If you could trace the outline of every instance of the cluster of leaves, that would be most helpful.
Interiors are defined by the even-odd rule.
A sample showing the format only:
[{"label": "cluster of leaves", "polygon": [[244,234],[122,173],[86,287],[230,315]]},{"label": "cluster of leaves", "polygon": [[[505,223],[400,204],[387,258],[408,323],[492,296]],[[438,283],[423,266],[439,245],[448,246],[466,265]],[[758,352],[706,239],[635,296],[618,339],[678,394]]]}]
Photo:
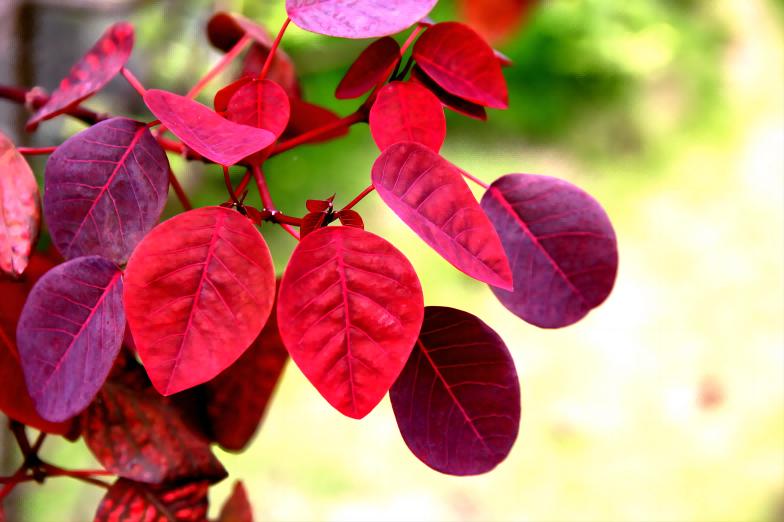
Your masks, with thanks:
[{"label": "cluster of leaves", "polygon": [[[425,19],[437,0],[369,0],[362,2],[287,0],[288,18],[274,41],[259,25],[236,14],[218,13],[208,24],[209,41],[227,53],[223,67],[249,45],[240,77],[216,93],[213,110],[192,100],[216,69],[185,96],[143,87],[125,67],[133,46],[133,27],[123,22],[111,27],[30,119],[29,129],[50,118],[84,109],[78,105],[120,72],[134,85],[157,120],[146,124],[123,117],[100,118],[56,148],[46,164],[43,215],[57,253],[32,255],[40,220],[38,186],[22,154],[4,137],[0,143],[0,267],[12,277],[2,279],[0,370],[7,376],[0,407],[12,418],[45,432],[81,437],[106,471],[118,476],[98,508],[96,520],[205,520],[208,486],[227,474],[210,449],[211,442],[238,452],[251,440],[289,356],[323,397],[341,413],[360,420],[389,393],[400,433],[411,451],[427,465],[446,474],[469,475],[490,471],[508,455],[520,429],[520,391],[516,370],[505,343],[486,323],[468,312],[442,306],[425,306],[422,288],[412,265],[391,243],[367,230],[353,206],[373,190],[420,238],[457,269],[487,285],[511,312],[539,328],[559,328],[576,322],[605,300],[613,285],[617,268],[616,238],[606,214],[591,196],[563,180],[528,174],[507,174],[489,185],[478,203],[464,179],[478,180],[438,154],[446,136],[445,107],[473,118],[486,119],[486,108],[506,109],[509,100],[501,66],[509,63],[467,25]],[[305,203],[308,213],[300,218],[279,213],[265,184],[264,160],[301,144],[335,138],[365,121],[381,153],[370,171],[371,186],[341,210],[334,209],[334,198]],[[302,99],[293,62],[277,47],[290,21],[309,31],[344,38],[378,38],[359,56],[335,91],[339,99],[369,95],[355,113],[343,119]],[[170,184],[178,190],[166,151],[224,166],[229,200],[221,205],[189,210],[159,224]],[[259,226],[268,221],[285,227],[300,241],[279,281]],[[249,506],[240,486],[224,510],[221,520],[249,520]],[[242,202],[250,178],[255,179],[265,208],[251,208]],[[245,179],[235,188],[227,170],[235,164],[246,168]],[[403,47],[390,36],[415,25]]]}]

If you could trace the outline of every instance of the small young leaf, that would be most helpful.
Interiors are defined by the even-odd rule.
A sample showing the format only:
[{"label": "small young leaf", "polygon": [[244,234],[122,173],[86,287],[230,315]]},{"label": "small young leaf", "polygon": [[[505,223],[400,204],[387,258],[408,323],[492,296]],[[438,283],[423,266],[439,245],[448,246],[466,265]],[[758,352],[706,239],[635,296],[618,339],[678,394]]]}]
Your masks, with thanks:
[{"label": "small young leaf", "polygon": [[165,153],[144,124],[125,118],[117,117],[99,123],[71,137],[52,154],[46,165],[44,212],[52,240],[66,259],[87,255],[100,255],[117,263],[124,263],[137,244],[157,222],[167,200],[169,163]]},{"label": "small young leaf", "polygon": [[392,406],[402,436],[411,451],[428,466],[443,473],[454,475],[474,475],[488,472],[506,458],[518,434],[520,418],[520,389],[514,363],[502,339],[480,319],[464,311],[446,307],[427,307],[421,333],[404,369],[390,391]]},{"label": "small young leaf", "polygon": [[423,18],[433,9],[438,0],[367,0],[357,1],[335,0],[286,0],[286,8],[289,16],[296,25],[305,30],[330,36],[359,39],[385,36],[397,33],[409,27]]},{"label": "small young leaf", "polygon": [[207,496],[209,484],[203,481],[190,482],[171,486],[153,486],[124,479],[119,479],[109,489],[99,505],[94,522],[206,522],[209,504]]},{"label": "small young leaf", "polygon": [[253,522],[253,512],[252,507],[248,499],[247,493],[242,483],[238,481],[235,485],[231,495],[226,501],[222,508],[217,522]]},{"label": "small young leaf", "polygon": [[390,146],[375,162],[372,172],[374,186],[386,204],[431,247],[454,266],[471,277],[495,286],[512,289],[512,276],[503,246],[495,230],[463,179],[459,169],[426,147],[416,143],[403,142]]},{"label": "small young leaf", "polygon": [[557,328],[569,325],[579,320],[605,300],[613,287],[617,271],[618,257],[615,233],[605,211],[591,196],[568,182],[549,177],[513,173],[496,180],[482,198],[482,207],[490,218],[498,232],[512,266],[514,278],[514,292],[496,288],[492,289],[498,299],[511,311],[531,324],[545,328]]},{"label": "small young leaf", "polygon": [[[286,140],[297,137],[311,130],[326,126],[337,122],[340,118],[337,114],[323,107],[290,97],[290,107],[291,111],[289,124],[281,139]],[[349,132],[347,126],[338,126],[334,130],[321,134],[306,143],[320,143],[344,136]]]},{"label": "small young leaf", "polygon": [[379,148],[383,151],[393,144],[401,142],[415,142],[424,145],[437,153],[443,144],[446,134],[446,122],[442,105],[438,98],[424,87],[414,83],[392,82],[381,89],[370,112],[369,121],[372,135]]},{"label": "small young leaf", "polygon": [[269,80],[261,80],[253,79],[240,86],[232,95],[226,107],[225,116],[228,120],[240,124],[267,130],[277,138],[283,133],[288,124],[290,113],[290,106],[288,97],[282,87]]},{"label": "small young leaf", "polygon": [[384,396],[404,365],[418,334],[423,312],[423,297],[420,283],[409,261],[393,246],[378,236],[354,227],[327,227],[315,231],[302,240],[294,252],[282,279],[277,313],[281,337],[292,358],[305,375],[330,404],[346,416],[359,419],[368,414]]},{"label": "small young leaf", "polygon": [[453,95],[446,91],[424,73],[418,66],[414,66],[411,73],[410,82],[419,84],[425,87],[439,99],[443,106],[455,112],[476,120],[483,121],[487,121],[487,113],[483,106],[473,103]]},{"label": "small young leaf", "polygon": [[389,77],[400,57],[400,47],[396,40],[390,37],[385,37],[371,43],[352,64],[338,86],[335,95],[337,99],[351,99],[359,97],[372,89],[380,82]]},{"label": "small young leaf", "polygon": [[33,244],[38,235],[40,216],[40,202],[38,186],[33,173],[24,157],[18,152],[13,144],[4,134],[0,133],[0,270],[15,277],[21,276],[27,266]]},{"label": "small young leaf", "polygon": [[317,212],[311,212],[305,215],[302,220],[302,224],[300,227],[300,238],[304,238],[312,232],[322,227],[327,217],[327,213],[322,211]]},{"label": "small young leaf", "polygon": [[341,224],[345,226],[349,226],[364,229],[364,223],[360,215],[354,210],[349,209],[347,210],[342,210],[337,213],[337,216]]},{"label": "small young leaf", "polygon": [[120,22],[110,27],[79,62],[74,65],[70,71],[68,76],[62,80],[58,88],[54,91],[46,104],[39,108],[27,123],[28,130],[34,129],[36,125],[42,121],[50,119],[66,111],[90,96],[105,86],[113,77],[117,75],[129,59],[134,44],[134,33],[133,26],[126,22]]},{"label": "small young leaf", "polygon": [[266,242],[248,219],[236,211],[220,207],[206,207],[181,214],[157,226],[139,245],[130,258],[126,271],[125,304],[129,322],[139,355],[156,389],[164,395],[170,395],[210,380],[234,362],[250,345],[260,332],[271,311],[275,293],[274,267]]},{"label": "small young leaf", "polygon": [[114,263],[97,256],[89,256],[75,259],[57,266],[43,276],[34,286],[23,309],[17,329],[17,343],[28,389],[40,415],[47,420],[57,422],[69,419],[87,407],[103,384],[120,349],[125,328],[125,316],[122,304],[122,284],[121,273]]}]

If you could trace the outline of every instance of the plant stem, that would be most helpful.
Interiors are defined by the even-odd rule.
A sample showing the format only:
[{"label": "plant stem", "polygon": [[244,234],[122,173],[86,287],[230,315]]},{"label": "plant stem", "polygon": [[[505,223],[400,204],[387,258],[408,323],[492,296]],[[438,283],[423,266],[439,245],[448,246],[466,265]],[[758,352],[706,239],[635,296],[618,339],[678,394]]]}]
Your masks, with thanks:
[{"label": "plant stem", "polygon": [[273,60],[276,52],[279,46],[285,32],[291,21],[291,20],[288,16],[283,24],[270,49],[267,57],[258,77],[259,80],[263,80],[265,78],[268,71],[271,66]]},{"label": "plant stem", "polygon": [[48,476],[54,477],[61,476],[70,477],[103,488],[108,489],[111,485],[103,481],[93,478],[93,476],[112,476],[114,473],[102,470],[67,470],[47,463],[43,463],[42,466]]},{"label": "plant stem", "polygon": [[223,172],[225,185],[232,201],[237,207],[241,206],[241,204],[237,197],[236,193],[230,179],[229,170],[227,166],[222,167]]},{"label": "plant stem", "polygon": [[196,83],[185,96],[192,99],[196,97],[211,80],[229,66],[251,41],[251,39],[248,35],[244,35],[205,75]]},{"label": "plant stem", "polygon": [[364,111],[358,109],[358,111],[324,126],[311,130],[291,139],[277,144],[270,155],[270,157],[278,155],[291,149],[315,139],[323,135],[342,127],[348,127],[357,123],[364,121],[365,117]]},{"label": "plant stem", "polygon": [[58,147],[56,145],[51,147],[32,148],[30,147],[16,147],[18,152],[24,155],[44,155],[53,153]]},{"label": "plant stem", "polygon": [[275,206],[270,193],[263,171],[257,165],[253,165],[251,169],[253,176],[256,181],[260,197],[266,210],[270,211],[270,215],[269,220],[278,224],[293,237],[298,240],[300,239],[299,233],[290,226],[301,226],[301,219],[288,216],[279,212]]},{"label": "plant stem", "polygon": [[181,204],[186,211],[191,210],[193,207],[182,186],[170,167],[168,174],[169,182]]},{"label": "plant stem", "polygon": [[461,174],[468,179],[472,181],[485,189],[489,189],[489,185],[478,178],[461,169],[460,170]]},{"label": "plant stem", "polygon": [[351,209],[375,189],[374,185],[371,184],[350,202],[344,207],[340,210],[349,210]]},{"label": "plant stem", "polygon": [[121,73],[128,82],[137,92],[140,96],[144,97],[146,93],[146,90],[136,76],[127,68],[123,67],[121,70]]},{"label": "plant stem", "polygon": [[[49,96],[41,94],[37,95],[32,91],[0,84],[0,99],[4,99],[23,105],[28,102],[28,95],[30,95],[29,103],[30,107],[34,110],[39,108],[48,102]],[[94,124],[109,118],[107,114],[100,114],[77,105],[76,107],[70,109],[65,113],[90,125]]]}]

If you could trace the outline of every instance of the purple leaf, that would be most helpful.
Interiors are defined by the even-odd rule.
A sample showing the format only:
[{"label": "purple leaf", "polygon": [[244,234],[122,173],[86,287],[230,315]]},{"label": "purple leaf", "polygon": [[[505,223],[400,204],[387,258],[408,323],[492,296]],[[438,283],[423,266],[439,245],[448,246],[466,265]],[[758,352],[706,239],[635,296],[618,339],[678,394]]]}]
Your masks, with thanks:
[{"label": "purple leaf", "polygon": [[58,422],[72,417],[87,407],[103,384],[120,349],[125,328],[125,316],[122,303],[122,287],[121,272],[114,264],[98,256],[76,258],[57,266],[44,275],[32,289],[21,315],[17,329],[17,344],[28,390],[40,415],[49,421]]},{"label": "purple leaf", "polygon": [[579,320],[605,300],[613,288],[618,264],[616,237],[608,216],[596,200],[573,184],[550,177],[522,174],[511,174],[496,180],[482,198],[482,206],[498,231],[512,265],[515,291],[511,292],[495,288],[491,289],[504,306],[529,323],[545,328],[556,328],[569,325]]},{"label": "purple leaf", "polygon": [[411,451],[426,464],[437,471],[453,475],[474,475],[488,472],[506,458],[518,434],[520,418],[520,389],[514,363],[502,339],[480,319],[464,311],[446,307],[426,307],[422,331],[404,369],[390,391],[391,402],[401,434]]},{"label": "purple leaf", "polygon": [[64,257],[68,259],[91,254],[100,255],[119,264],[124,263],[137,244],[157,222],[167,200],[169,162],[165,153],[144,124],[128,119],[119,117],[101,122],[71,137],[53,153],[46,165],[44,213],[53,241]]}]

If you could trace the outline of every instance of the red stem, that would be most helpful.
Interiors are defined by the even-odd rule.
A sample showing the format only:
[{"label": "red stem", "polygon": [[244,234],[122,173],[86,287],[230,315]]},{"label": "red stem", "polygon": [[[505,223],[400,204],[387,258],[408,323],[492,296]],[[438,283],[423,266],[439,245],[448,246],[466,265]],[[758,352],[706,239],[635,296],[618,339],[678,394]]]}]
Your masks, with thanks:
[{"label": "red stem", "polygon": [[192,210],[192,205],[183,188],[171,169],[169,169],[168,178],[169,176],[169,182],[181,204],[186,211]]},{"label": "red stem", "polygon": [[489,189],[489,185],[486,183],[465,171],[461,170],[462,175],[468,179],[479,185],[485,189]]},{"label": "red stem", "polygon": [[225,185],[229,194],[231,199],[235,205],[239,207],[241,205],[238,199],[230,179],[229,170],[228,166],[222,166],[223,172]]},{"label": "red stem", "polygon": [[30,147],[16,147],[18,152],[24,155],[44,155],[53,153],[58,147],[56,145],[51,147],[32,148]]},{"label": "red stem", "polygon": [[[99,114],[93,111],[77,106],[65,112],[65,113],[90,125],[94,124],[109,118],[109,116],[104,114]],[[4,85],[0,85],[0,99],[5,99],[20,104],[26,104],[29,91],[14,87]],[[35,95],[30,101],[30,105],[32,109],[36,109],[48,102],[49,97],[44,95]]]},{"label": "red stem", "polygon": [[375,189],[374,185],[372,184],[365,189],[341,210],[347,210],[351,209]]},{"label": "red stem", "polygon": [[93,478],[93,476],[112,476],[114,473],[102,470],[68,470],[46,463],[45,462],[42,466],[48,476],[54,477],[61,476],[65,476],[107,489],[111,486],[103,481]]},{"label": "red stem", "polygon": [[275,156],[308,142],[341,127],[348,127],[357,123],[364,121],[366,114],[362,111],[357,111],[343,118],[321,127],[311,130],[291,139],[277,144],[270,156]]},{"label": "red stem", "polygon": [[192,88],[185,96],[192,99],[196,97],[211,80],[220,73],[233,62],[249,43],[251,39],[248,35],[244,35]]},{"label": "red stem", "polygon": [[253,176],[256,181],[260,197],[265,208],[271,212],[270,218],[273,222],[277,223],[288,233],[293,237],[298,240],[300,239],[299,233],[290,226],[301,226],[302,222],[300,218],[291,217],[281,213],[277,209],[273,201],[264,175],[260,167],[254,164],[251,168]]},{"label": "red stem", "polygon": [[137,92],[140,96],[144,97],[146,93],[146,90],[142,84],[134,74],[127,68],[123,67],[121,70],[121,73],[128,82]]},{"label": "red stem", "polygon": [[415,28],[401,47],[400,54],[401,59],[408,48],[414,41],[419,34],[426,26],[421,25],[417,25]]},{"label": "red stem", "polygon": [[261,70],[258,77],[259,80],[263,80],[265,78],[268,71],[271,66],[273,59],[287,28],[291,21],[291,20],[288,16],[283,24],[270,49],[269,53]]}]

